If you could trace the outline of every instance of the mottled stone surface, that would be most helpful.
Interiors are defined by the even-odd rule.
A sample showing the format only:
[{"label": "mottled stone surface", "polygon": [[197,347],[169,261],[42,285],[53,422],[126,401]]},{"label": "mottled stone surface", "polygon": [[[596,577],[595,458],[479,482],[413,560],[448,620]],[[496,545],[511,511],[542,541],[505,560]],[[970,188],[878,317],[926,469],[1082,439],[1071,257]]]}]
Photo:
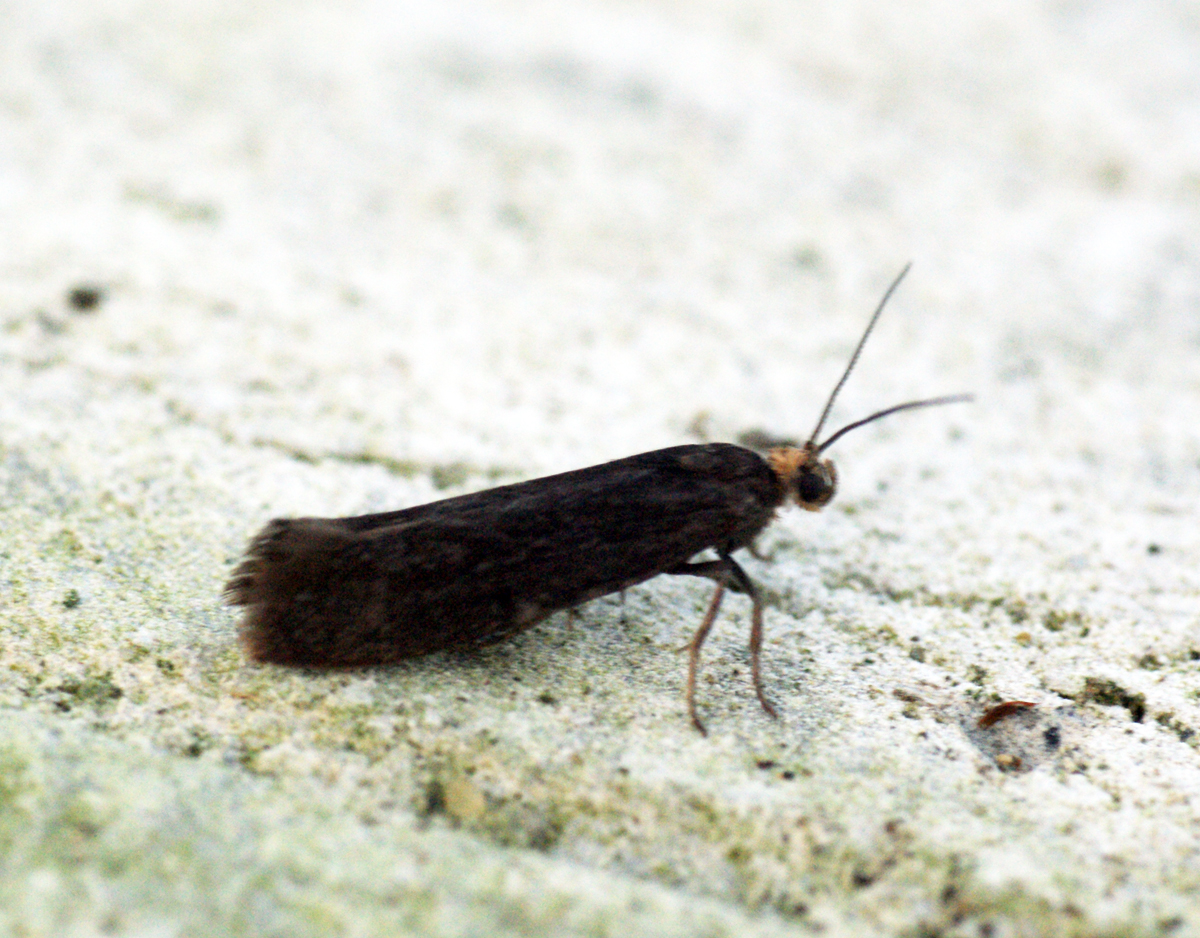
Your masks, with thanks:
[{"label": "mottled stone surface", "polygon": [[[0,3],[0,867],[0,934],[13,935],[1163,935],[1200,935],[1200,240],[1200,23],[1187,5],[711,2],[335,3],[32,2]],[[674,444],[760,433],[804,439],[883,287],[907,259],[917,262],[838,403],[833,426],[908,398],[973,390],[975,404],[896,416],[837,444],[840,495],[823,513],[784,512],[744,564],[767,596],[766,682],[782,718],[766,718],[749,688],[746,601],[731,596],[707,648],[699,699],[711,735],[697,736],[683,708],[684,644],[704,612],[709,584],[665,579],[587,605],[480,654],[437,655],[388,669],[327,675],[247,665],[219,591],[250,535],[271,516],[376,512]],[[978,718],[1008,699],[1034,703],[984,729]]]}]

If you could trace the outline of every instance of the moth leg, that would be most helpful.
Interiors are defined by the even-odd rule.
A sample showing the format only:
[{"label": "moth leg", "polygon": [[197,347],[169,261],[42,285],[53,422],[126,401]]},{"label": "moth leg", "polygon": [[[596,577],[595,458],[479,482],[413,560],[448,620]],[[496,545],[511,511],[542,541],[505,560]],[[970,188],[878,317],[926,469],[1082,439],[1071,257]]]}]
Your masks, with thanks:
[{"label": "moth leg", "polygon": [[695,703],[695,691],[698,674],[700,649],[712,628],[726,588],[747,594],[752,602],[752,621],[749,645],[753,683],[756,695],[764,711],[774,719],[778,716],[774,707],[766,696],[762,683],[760,662],[764,628],[763,606],[756,586],[741,566],[732,558],[727,550],[718,547],[719,560],[685,564],[669,571],[670,574],[702,576],[716,581],[716,589],[704,618],[692,639],[686,647],[689,654],[689,663],[686,698],[689,714],[695,727],[705,736],[706,731],[697,714]]},{"label": "moth leg", "polygon": [[689,654],[688,674],[686,688],[686,703],[691,720],[696,729],[706,737],[707,732],[697,713],[695,702],[695,696],[700,650],[714,623],[725,591],[725,584],[718,579],[714,594],[702,622],[689,643],[686,647]]},{"label": "moth leg", "polygon": [[752,623],[749,644],[751,659],[753,685],[760,704],[765,712],[774,719],[778,717],[776,710],[767,698],[761,682],[760,657],[763,635],[763,607],[757,588],[746,572],[732,558],[727,551],[718,548],[718,554],[727,567],[730,574],[752,600]]},{"label": "moth leg", "polygon": [[686,575],[704,577],[720,583],[733,592],[741,593],[745,591],[742,584],[731,572],[724,560],[717,560],[683,564],[664,572],[668,575]]},{"label": "moth leg", "polygon": [[[710,579],[717,583],[720,588],[741,591],[741,587],[732,578],[723,560],[684,563],[673,569],[666,571],[667,575],[685,575],[698,576]],[[681,651],[691,651],[695,638],[677,650]],[[705,636],[713,623],[708,621],[708,630],[701,626]],[[720,603],[720,590],[712,602]],[[700,644],[704,641],[704,637],[699,637]],[[696,645],[697,654],[700,646]],[[714,620],[717,613],[713,612]]]}]

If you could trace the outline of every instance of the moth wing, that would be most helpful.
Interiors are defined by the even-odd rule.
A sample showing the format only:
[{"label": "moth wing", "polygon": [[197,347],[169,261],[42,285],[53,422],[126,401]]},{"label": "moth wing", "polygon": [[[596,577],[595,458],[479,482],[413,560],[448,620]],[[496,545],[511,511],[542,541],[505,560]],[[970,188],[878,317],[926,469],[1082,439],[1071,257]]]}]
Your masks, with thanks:
[{"label": "moth wing", "polygon": [[473,524],[442,518],[430,518],[359,533],[346,530],[336,519],[301,519],[273,520],[254,540],[226,589],[227,602],[247,608],[241,631],[242,641],[253,660],[283,664],[340,667],[392,662],[436,650],[484,641],[489,632],[508,625],[517,613],[511,590],[505,587],[504,559],[512,554],[502,534]]},{"label": "moth wing", "polygon": [[775,479],[760,457],[739,447],[716,444],[659,450],[597,466],[385,514],[341,519],[288,519],[272,521],[255,539],[225,590],[229,603],[247,607],[241,637],[252,659],[280,663],[332,667],[386,663],[441,649],[498,641],[560,610],[635,584],[675,568],[708,546],[742,547],[768,522],[778,501]]}]

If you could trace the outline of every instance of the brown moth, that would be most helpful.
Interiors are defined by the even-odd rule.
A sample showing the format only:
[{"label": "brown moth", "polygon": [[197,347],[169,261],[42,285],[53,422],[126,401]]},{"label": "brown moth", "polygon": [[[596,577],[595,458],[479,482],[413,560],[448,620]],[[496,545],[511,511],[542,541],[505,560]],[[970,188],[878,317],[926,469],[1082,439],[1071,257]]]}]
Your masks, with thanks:
[{"label": "brown moth", "polygon": [[[706,613],[688,646],[687,706],[693,725],[704,734],[695,699],[700,650],[712,627],[726,589],[746,594],[752,602],[749,645],[753,686],[763,710],[776,716],[762,685],[759,661],[763,637],[763,605],[756,586],[731,554],[750,545],[785,503],[818,512],[835,496],[837,479],[834,464],[821,455],[848,431],[900,411],[971,400],[960,395],[901,403],[849,424],[818,443],[818,437],[833,404],[893,291],[907,272],[907,265],[884,294],[807,443],[770,449],[765,458],[749,448],[723,443],[674,446],[572,471],[391,512],[344,518],[273,519],[253,540],[224,590],[229,604],[246,608],[240,637],[254,661],[317,668],[344,668],[382,665],[440,650],[479,646],[504,640],[557,612],[666,574],[705,577],[717,584]],[[708,549],[717,559],[694,559]]]}]

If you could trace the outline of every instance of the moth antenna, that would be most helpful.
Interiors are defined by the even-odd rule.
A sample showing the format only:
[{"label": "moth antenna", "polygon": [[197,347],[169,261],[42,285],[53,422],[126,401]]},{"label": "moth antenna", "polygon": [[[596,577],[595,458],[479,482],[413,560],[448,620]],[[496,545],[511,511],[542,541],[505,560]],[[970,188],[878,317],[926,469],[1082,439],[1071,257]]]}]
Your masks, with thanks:
[{"label": "moth antenna", "polygon": [[890,407],[842,427],[816,448],[816,453],[820,454],[848,432],[871,422],[901,411],[925,407],[964,402],[971,402],[975,398],[970,394],[960,394],[930,399],[907,402]]},{"label": "moth antenna", "polygon": [[[808,440],[808,446],[814,445],[828,416],[837,396],[854,368],[865,344],[888,301],[912,266],[911,260],[902,269],[888,288],[879,302],[844,372],[829,397],[818,422]],[[845,427],[839,434],[845,432]],[[903,407],[911,405],[900,405]]]}]

